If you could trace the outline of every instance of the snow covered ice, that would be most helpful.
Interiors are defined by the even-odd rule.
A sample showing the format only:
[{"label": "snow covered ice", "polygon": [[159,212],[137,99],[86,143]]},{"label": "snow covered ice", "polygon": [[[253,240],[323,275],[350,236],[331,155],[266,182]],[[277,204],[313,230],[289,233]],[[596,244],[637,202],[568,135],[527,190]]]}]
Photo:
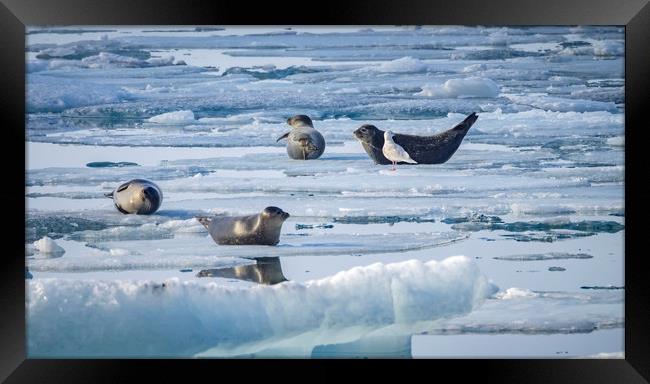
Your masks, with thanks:
[{"label": "snow covered ice", "polygon": [[43,238],[33,243],[33,247],[35,248],[37,252],[46,255],[56,255],[60,256],[65,253],[65,249],[58,245],[55,241],[45,235]]},{"label": "snow covered ice", "polygon": [[[44,279],[31,286],[32,295],[29,311],[46,324],[34,324],[31,350],[36,356],[57,350],[68,356],[98,355],[105,356],[136,355],[140,354],[187,355],[228,343],[234,338],[244,342],[317,329],[324,331],[362,325],[370,329],[388,325],[435,319],[469,312],[487,298],[494,289],[468,257],[450,257],[440,262],[432,261],[425,263],[416,260],[389,264],[377,263],[340,272],[330,277],[303,283],[289,282],[269,287],[231,288],[212,283],[202,286],[189,282],[182,283],[175,278],[159,284],[150,281],[132,282],[109,282],[60,279]],[[78,324],[52,322],[51,312],[58,311],[65,300],[64,316],[79,319]],[[56,335],[69,332],[66,327],[87,329],[61,341]],[[179,324],[193,324],[176,337],[169,338]],[[148,317],[164,315],[177,321],[149,322]],[[123,342],[125,336],[132,341],[127,346]],[[137,327],[127,326],[132,321]]]},{"label": "snow covered ice", "polygon": [[[94,28],[69,26],[64,28],[27,28],[26,235],[28,353],[30,357],[135,356],[268,357],[389,357],[508,356],[498,344],[522,344],[521,356],[623,358],[624,238],[625,230],[624,29],[617,27],[258,27],[138,27]],[[403,134],[430,135],[449,129],[475,111],[479,117],[452,158],[444,164],[399,166],[397,172],[373,163],[351,133],[364,123]],[[194,216],[253,214],[274,205],[290,213],[277,246],[217,246]],[[122,215],[104,195],[134,177],[150,179],[161,187],[166,199],[155,215]],[[285,119],[298,114],[309,115],[328,145],[319,160],[299,161],[288,159],[284,143],[275,140],[289,129]],[[258,257],[277,257],[287,282],[266,286],[233,277],[200,277],[199,270],[254,265]]]}]

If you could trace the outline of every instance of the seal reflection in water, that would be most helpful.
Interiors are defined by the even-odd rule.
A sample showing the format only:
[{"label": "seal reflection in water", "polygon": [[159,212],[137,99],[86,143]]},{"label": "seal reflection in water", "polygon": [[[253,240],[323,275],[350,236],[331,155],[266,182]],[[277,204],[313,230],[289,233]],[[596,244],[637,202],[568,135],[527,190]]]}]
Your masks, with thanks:
[{"label": "seal reflection in water", "polygon": [[322,155],[325,149],[325,139],[313,126],[312,120],[307,115],[297,115],[288,119],[286,123],[293,127],[291,131],[284,134],[277,139],[276,142],[285,138],[287,139],[287,154],[293,159],[302,160],[317,159]]},{"label": "seal reflection in water", "polygon": [[[430,136],[421,136],[398,134],[393,134],[393,141],[404,149],[414,161],[420,164],[440,164],[448,161],[458,148],[469,129],[479,117],[473,113],[453,128],[438,134]],[[370,157],[374,160],[375,164],[391,165],[391,160],[387,159],[382,152],[385,143],[384,136],[385,132],[372,125],[364,125],[354,131],[354,135],[361,143],[364,149]],[[405,162],[401,161],[397,164],[408,164]]]},{"label": "seal reflection in water", "polygon": [[112,192],[104,195],[109,198],[112,198],[116,208],[123,214],[151,214],[157,211],[161,205],[163,197],[161,189],[154,183],[148,180],[142,179],[134,179],[120,185]]},{"label": "seal reflection in water", "polygon": [[240,266],[225,268],[201,270],[196,276],[199,277],[213,277],[230,278],[255,282],[261,284],[271,285],[280,283],[288,280],[284,276],[281,267],[280,259],[277,257],[263,257],[255,259],[257,264]]},{"label": "seal reflection in water", "polygon": [[291,215],[279,208],[270,206],[266,208],[258,214],[245,216],[228,217],[222,216],[216,216],[211,218],[202,216],[196,217],[198,221],[206,227],[214,241],[220,245],[278,245],[282,224]]}]

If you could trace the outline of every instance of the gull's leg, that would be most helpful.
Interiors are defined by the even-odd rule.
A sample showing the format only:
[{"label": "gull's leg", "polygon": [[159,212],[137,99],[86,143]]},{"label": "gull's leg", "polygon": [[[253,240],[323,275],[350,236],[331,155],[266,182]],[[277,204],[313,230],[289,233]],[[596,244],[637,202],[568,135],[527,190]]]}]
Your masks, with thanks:
[{"label": "gull's leg", "polygon": [[396,171],[395,164],[396,166],[396,161],[392,161],[393,165],[392,167],[392,171]]}]

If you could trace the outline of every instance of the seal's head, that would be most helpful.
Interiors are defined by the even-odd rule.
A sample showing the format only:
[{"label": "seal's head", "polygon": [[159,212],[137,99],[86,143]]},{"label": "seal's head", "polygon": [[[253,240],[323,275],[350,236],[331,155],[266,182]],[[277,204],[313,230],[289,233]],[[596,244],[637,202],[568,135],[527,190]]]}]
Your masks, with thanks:
[{"label": "seal's head", "polygon": [[372,125],[363,125],[357,129],[353,132],[356,138],[362,142],[371,143],[375,137],[379,134],[379,129]]},{"label": "seal's head", "polygon": [[290,217],[290,214],[277,207],[269,206],[264,209],[261,214],[263,218],[280,223],[283,223],[286,219]]},{"label": "seal's head", "polygon": [[141,207],[138,211],[138,213],[144,213],[148,214],[156,211],[160,205],[161,201],[161,195],[158,189],[154,187],[149,185],[144,187],[141,192],[140,197],[142,201]]},{"label": "seal's head", "polygon": [[313,123],[311,119],[307,116],[305,115],[297,115],[287,119],[287,124],[294,128],[302,126],[307,126],[313,128]]},{"label": "seal's head", "polygon": [[135,179],[121,185],[112,193],[105,196],[113,198],[116,208],[121,212],[127,214],[151,214],[158,210],[162,202],[162,193],[160,189],[157,185],[150,181],[142,179]]}]

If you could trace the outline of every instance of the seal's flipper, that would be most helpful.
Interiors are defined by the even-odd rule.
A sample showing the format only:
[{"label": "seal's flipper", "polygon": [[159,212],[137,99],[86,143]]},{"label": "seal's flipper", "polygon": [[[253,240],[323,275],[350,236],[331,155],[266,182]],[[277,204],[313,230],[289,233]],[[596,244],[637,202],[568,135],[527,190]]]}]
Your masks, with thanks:
[{"label": "seal's flipper", "polygon": [[276,141],[277,142],[283,139],[287,138],[290,133],[291,132],[288,132],[279,137]]},{"label": "seal's flipper", "polygon": [[472,113],[467,117],[460,123],[453,128],[451,129],[456,130],[462,130],[466,131],[475,123],[478,118],[478,116],[476,113]]},{"label": "seal's flipper", "polygon": [[212,219],[206,216],[196,216],[195,218],[207,229],[209,229],[209,225]]},{"label": "seal's flipper", "polygon": [[111,199],[113,198],[113,193],[115,192],[111,192],[109,193],[105,193],[104,196],[108,198],[112,198]]},{"label": "seal's flipper", "polygon": [[129,212],[123,209],[120,205],[116,204],[115,203],[115,207],[119,210],[118,211],[124,214],[129,214]]}]

